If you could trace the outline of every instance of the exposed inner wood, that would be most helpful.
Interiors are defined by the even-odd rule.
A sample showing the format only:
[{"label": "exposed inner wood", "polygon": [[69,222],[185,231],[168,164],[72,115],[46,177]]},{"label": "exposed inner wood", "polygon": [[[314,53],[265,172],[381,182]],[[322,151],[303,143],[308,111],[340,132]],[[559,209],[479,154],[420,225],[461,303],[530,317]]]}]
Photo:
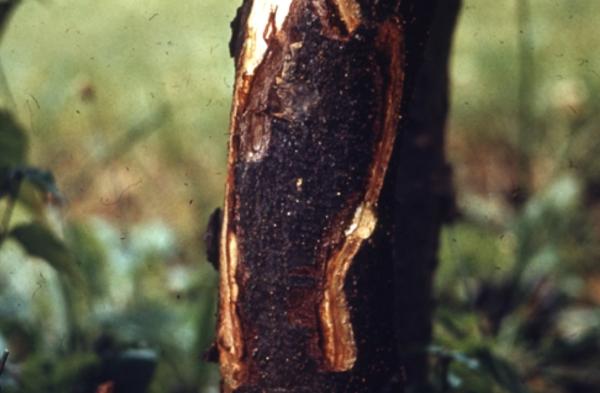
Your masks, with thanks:
[{"label": "exposed inner wood", "polygon": [[[245,169],[268,164],[270,158],[271,128],[275,118],[281,128],[284,123],[296,127],[316,112],[315,106],[319,98],[317,93],[296,80],[291,84],[287,71],[297,73],[304,63],[296,63],[296,53],[303,49],[303,41],[290,42],[294,37],[286,36],[288,27],[283,26],[292,7],[298,16],[306,10],[304,4],[296,0],[254,0],[244,24],[244,43],[237,59],[234,97],[231,115],[228,166],[220,250],[220,300],[217,344],[225,392],[232,392],[245,385],[252,384],[251,377],[260,378],[248,364],[257,364],[252,348],[257,347],[247,329],[253,320],[243,316],[244,294],[248,292],[242,272],[252,274],[253,270],[244,270],[252,259],[244,256],[248,249],[243,243],[251,229],[264,215],[239,227],[239,215],[245,200],[242,196],[253,194],[255,189],[236,194],[244,178],[236,180],[235,167]],[[323,278],[313,288],[322,288],[323,293],[311,299],[309,304],[296,307],[310,312],[293,314],[310,328],[311,314],[314,322],[313,336],[317,343],[320,329],[322,358],[317,359],[329,371],[345,371],[352,368],[358,356],[348,303],[344,287],[348,271],[361,246],[371,235],[376,225],[377,203],[392,150],[398,123],[403,80],[402,35],[399,21],[390,20],[381,24],[378,30],[371,30],[371,39],[376,35],[374,52],[381,69],[378,85],[381,90],[377,113],[373,122],[374,145],[367,145],[365,156],[374,158],[361,166],[365,178],[358,183],[354,193],[358,197],[347,201],[345,218],[334,229],[338,232],[332,256],[327,260],[321,258]],[[333,0],[347,34],[351,36],[361,23],[360,6],[353,0]],[[300,194],[311,182],[311,177],[292,178],[293,188]],[[278,107],[269,92],[272,85],[276,85],[275,93],[285,105]],[[269,64],[284,64],[278,73],[269,73],[274,66],[264,68]],[[304,280],[312,286],[310,277],[298,277]],[[366,131],[371,123],[362,121]],[[286,61],[278,57],[286,53]]]},{"label": "exposed inner wood", "polygon": [[350,369],[354,364],[357,356],[353,330],[350,319],[350,315],[344,291],[344,286],[347,273],[350,266],[363,241],[370,237],[375,227],[377,220],[372,206],[360,205],[356,211],[352,222],[345,232],[345,239],[341,248],[327,263],[326,280],[322,303],[320,309],[324,342],[324,352],[327,368],[333,371],[344,371]]},{"label": "exposed inner wood", "polygon": [[228,230],[228,214],[225,213],[222,234],[222,243],[220,255],[220,307],[217,344],[219,348],[219,359],[222,375],[226,385],[234,389],[239,385],[245,376],[245,370],[241,361],[243,350],[240,321],[236,310],[236,306],[239,290],[235,275],[238,262],[237,241],[235,233]]},{"label": "exposed inner wood", "polygon": [[347,42],[362,22],[362,18],[359,4],[354,0],[312,0],[311,4],[316,14],[318,15],[322,25],[322,34],[329,39],[334,39],[340,41]]},{"label": "exposed inner wood", "polygon": [[[243,136],[241,140],[239,153],[245,161],[252,162],[260,161],[266,152],[270,142],[270,131],[269,122],[259,113],[266,108],[266,101],[262,107],[247,108],[248,99],[257,68],[262,64],[268,51],[269,43],[281,28],[289,13],[292,0],[254,0],[245,26],[245,37],[241,53],[237,66],[238,74],[236,80],[235,99],[232,116],[237,126],[241,128],[239,134]],[[239,116],[247,116],[240,119]]]},{"label": "exposed inner wood", "polygon": [[238,67],[242,75],[253,75],[255,70],[262,62],[268,47],[268,40],[270,36],[280,29],[288,14],[292,0],[254,0],[247,22],[245,29],[246,33],[246,37],[240,63]]},{"label": "exposed inner wood", "polygon": [[341,18],[346,25],[346,29],[349,34],[352,34],[361,23],[361,18],[360,5],[354,0],[333,0],[333,2],[336,6]]},{"label": "exposed inner wood", "polygon": [[399,22],[387,21],[381,26],[376,43],[378,47],[390,60],[387,70],[388,75],[385,107],[383,113],[383,129],[374,131],[382,133],[376,145],[364,198],[356,210],[353,219],[344,233],[345,237],[340,248],[327,262],[323,299],[320,305],[320,313],[323,335],[325,360],[327,368],[333,371],[347,371],[354,365],[357,356],[356,347],[348,306],[344,290],[344,284],[349,267],[364,241],[370,237],[375,227],[377,219],[375,213],[377,203],[391,155],[398,126],[403,83],[402,35]]},{"label": "exposed inner wood", "polygon": [[[241,325],[237,311],[237,304],[239,289],[236,276],[239,259],[236,233],[230,224],[231,216],[235,203],[232,191],[234,185],[232,169],[240,149],[235,130],[239,122],[238,115],[246,105],[254,73],[263,60],[268,48],[268,39],[281,27],[287,16],[292,0],[254,0],[250,13],[243,28],[246,35],[240,56],[238,60],[233,104],[231,113],[228,164],[229,171],[227,175],[220,252],[220,291],[219,320],[217,334],[217,344],[219,348],[219,360],[225,391],[232,391],[238,388],[246,377],[246,371],[242,359],[244,353]],[[253,144],[253,150],[258,152],[266,150],[265,143],[258,139]]]}]

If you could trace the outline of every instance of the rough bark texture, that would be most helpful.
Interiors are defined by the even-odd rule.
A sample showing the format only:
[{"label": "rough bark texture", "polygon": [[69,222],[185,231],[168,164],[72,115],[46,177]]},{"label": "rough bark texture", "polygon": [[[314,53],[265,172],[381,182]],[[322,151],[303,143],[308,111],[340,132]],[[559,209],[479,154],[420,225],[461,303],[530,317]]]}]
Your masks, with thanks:
[{"label": "rough bark texture", "polygon": [[230,132],[229,167],[220,239],[219,268],[221,277],[217,344],[225,392],[392,392],[404,385],[423,385],[427,371],[424,349],[431,332],[431,288],[439,228],[452,206],[450,175],[443,155],[443,126],[447,108],[446,65],[457,1],[444,2],[438,20],[433,20],[437,1],[414,2],[334,0],[273,0],[262,26],[256,24],[259,0],[245,0],[233,24],[234,32],[230,47],[236,62],[236,82]]}]

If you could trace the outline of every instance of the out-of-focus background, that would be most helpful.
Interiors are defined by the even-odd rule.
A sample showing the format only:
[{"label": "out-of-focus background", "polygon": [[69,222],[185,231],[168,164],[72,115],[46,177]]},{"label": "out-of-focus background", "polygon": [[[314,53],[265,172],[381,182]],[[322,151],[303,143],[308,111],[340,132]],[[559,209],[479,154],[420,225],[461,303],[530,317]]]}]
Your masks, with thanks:
[{"label": "out-of-focus background", "polygon": [[[99,383],[134,376],[135,392],[217,392],[218,370],[201,358],[213,338],[217,275],[205,258],[202,237],[209,214],[222,203],[228,118],[234,65],[228,55],[229,25],[239,1],[212,0],[178,1],[143,0],[22,0],[0,36],[0,167],[4,167],[0,192],[0,348],[10,348],[9,362],[0,379],[1,392],[93,392]],[[436,280],[437,307],[434,342],[430,348],[433,384],[438,392],[600,392],[600,159],[600,65],[599,2],[592,0],[555,1],[539,0],[465,0],[452,56],[452,111],[449,119],[447,152],[454,166],[460,218],[442,232],[441,262]]]}]

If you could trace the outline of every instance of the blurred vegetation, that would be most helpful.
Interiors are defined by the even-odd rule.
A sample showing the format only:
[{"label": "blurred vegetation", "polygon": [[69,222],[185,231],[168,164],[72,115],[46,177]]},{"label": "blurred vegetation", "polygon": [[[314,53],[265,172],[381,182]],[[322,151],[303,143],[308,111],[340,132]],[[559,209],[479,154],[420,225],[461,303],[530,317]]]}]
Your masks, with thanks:
[{"label": "blurred vegetation", "polygon": [[[0,348],[10,348],[9,360],[0,378],[1,392],[92,392],[105,381],[117,381],[128,392],[215,392],[219,375],[214,365],[203,362],[202,355],[211,342],[214,328],[216,273],[205,260],[202,237],[209,213],[221,203],[224,179],[226,137],[233,70],[227,51],[229,24],[238,2],[207,0],[188,2],[116,0],[36,0],[0,1],[0,87]],[[600,165],[594,159],[599,152],[600,74],[596,15],[600,15],[600,3],[593,0],[503,2],[466,0],[455,41],[452,69],[452,109],[448,133],[448,153],[453,164],[461,218],[442,232],[441,262],[436,283],[437,308],[434,343],[430,347],[433,386],[437,392],[596,392],[600,390],[600,241]]]},{"label": "blurred vegetation", "polygon": [[596,15],[600,15],[600,3],[593,1],[548,2],[540,0],[521,0],[512,2],[466,1],[456,36],[452,68],[452,112],[449,125],[447,150],[454,168],[461,219],[443,231],[436,294],[439,299],[432,352],[437,387],[443,391],[472,392],[600,392],[600,263],[600,169],[593,159],[599,154],[600,54],[595,48],[598,41]]}]

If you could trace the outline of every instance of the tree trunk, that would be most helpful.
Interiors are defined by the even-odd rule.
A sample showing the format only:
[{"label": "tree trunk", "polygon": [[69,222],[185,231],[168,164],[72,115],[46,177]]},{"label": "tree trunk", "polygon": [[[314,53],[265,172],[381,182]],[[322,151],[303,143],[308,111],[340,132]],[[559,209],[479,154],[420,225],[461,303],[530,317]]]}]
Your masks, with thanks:
[{"label": "tree trunk", "polygon": [[427,374],[425,348],[431,335],[431,286],[440,225],[452,206],[450,174],[443,155],[443,128],[447,107],[447,58],[458,2],[444,2],[435,20],[436,1],[312,0],[245,0],[233,24],[232,54],[236,64],[236,79],[231,120],[226,193],[220,238],[220,291],[217,345],[225,392],[397,392],[401,385],[424,385]]}]

